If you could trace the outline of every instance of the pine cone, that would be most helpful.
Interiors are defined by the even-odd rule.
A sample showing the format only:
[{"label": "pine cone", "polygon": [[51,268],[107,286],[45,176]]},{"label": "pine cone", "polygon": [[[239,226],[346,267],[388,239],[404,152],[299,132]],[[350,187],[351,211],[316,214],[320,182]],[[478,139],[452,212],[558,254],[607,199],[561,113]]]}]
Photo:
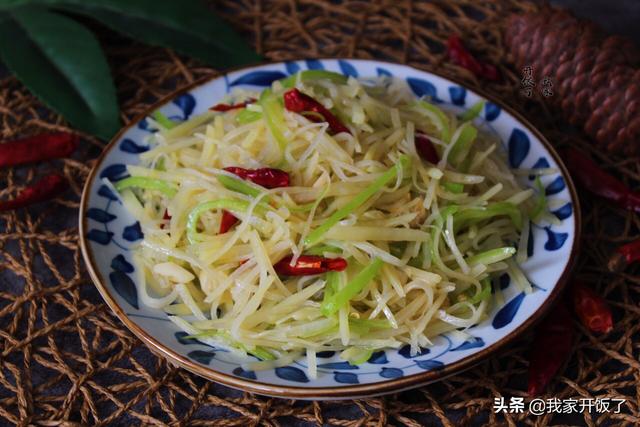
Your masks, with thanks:
[{"label": "pine cone", "polygon": [[580,126],[602,146],[609,151],[629,155],[640,154],[640,71],[638,67],[640,55],[631,41],[622,37],[605,35],[594,24],[579,20],[566,12],[548,8],[539,12],[513,16],[507,21],[506,42],[519,68],[531,66],[536,78],[551,77],[554,93],[548,99],[559,107],[571,124]]}]

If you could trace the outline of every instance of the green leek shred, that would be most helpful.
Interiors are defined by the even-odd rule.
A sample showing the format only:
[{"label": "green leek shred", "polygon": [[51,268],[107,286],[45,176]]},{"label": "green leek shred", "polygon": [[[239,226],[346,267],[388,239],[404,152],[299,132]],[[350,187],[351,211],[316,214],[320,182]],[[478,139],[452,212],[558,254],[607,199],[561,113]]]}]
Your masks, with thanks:
[{"label": "green leek shred", "polygon": [[376,276],[383,265],[383,261],[376,257],[370,264],[363,269],[344,287],[334,294],[325,302],[321,306],[321,312],[327,317],[332,315],[348,304],[350,300],[365,288]]},{"label": "green leek shred", "polygon": [[497,202],[499,203],[490,204],[485,207],[472,208],[461,210],[454,215],[454,228],[456,231],[473,222],[476,222],[496,216],[503,215],[509,216],[512,221],[518,230],[522,230],[522,214],[515,204],[507,202]]},{"label": "green leek shred", "polygon": [[260,190],[248,184],[240,179],[221,174],[215,176],[221,184],[226,188],[252,197],[256,197],[262,194]]},{"label": "green leek shred", "polygon": [[280,148],[283,153],[288,142],[284,135],[286,128],[284,117],[284,108],[281,102],[283,102],[269,89],[265,89],[260,96],[259,102],[262,107],[264,118],[271,133],[276,140]]},{"label": "green leek shred", "polygon": [[503,247],[489,250],[470,257],[467,259],[467,263],[471,266],[479,264],[483,264],[487,265],[495,263],[509,258],[516,253],[516,249],[512,247]]},{"label": "green leek shred", "polygon": [[242,125],[250,123],[259,120],[262,116],[262,112],[249,110],[245,108],[240,111],[236,117],[236,122]]},{"label": "green leek shred", "polygon": [[448,143],[451,137],[451,129],[450,121],[446,114],[442,110],[435,106],[425,101],[417,101],[416,105],[430,112],[436,116],[440,122],[441,132],[440,138],[443,142]]},{"label": "green leek shred", "polygon": [[461,115],[459,116],[460,120],[464,122],[473,120],[480,115],[480,114],[486,103],[484,100],[483,100],[476,103],[467,110]]},{"label": "green leek shred", "polygon": [[462,128],[457,139],[454,143],[455,144],[451,150],[448,159],[450,163],[457,165],[464,161],[468,156],[469,151],[473,142],[477,136],[477,130],[469,122],[462,124]]},{"label": "green leek shred", "polygon": [[[186,229],[187,227],[187,237],[190,243],[194,244],[198,241],[197,224],[201,214],[207,211],[217,209],[225,209],[233,212],[237,212],[241,213],[246,212],[250,205],[249,201],[234,199],[219,199],[202,203],[196,206],[188,215]],[[264,212],[264,207],[260,206],[256,206],[255,211],[259,213]]]},{"label": "green leek shred", "polygon": [[310,246],[319,242],[325,233],[343,219],[353,212],[367,201],[372,196],[383,189],[385,185],[394,179],[400,174],[402,169],[408,167],[410,161],[409,157],[404,155],[399,159],[398,163],[384,173],[366,188],[355,196],[344,206],[339,209],[324,221],[322,225],[315,229],[305,238],[304,242],[305,246]]},{"label": "green leek shred", "polygon": [[168,117],[161,112],[159,111],[155,111],[152,115],[152,116],[156,122],[166,129],[170,129],[176,126],[178,124],[177,123],[168,118]]},{"label": "green leek shred", "polygon": [[297,80],[298,73],[300,76],[300,80],[304,82],[309,81],[326,79],[338,84],[346,84],[348,79],[349,78],[341,74],[329,71],[323,70],[305,70],[290,76],[279,81],[284,88],[290,88],[294,86]]},{"label": "green leek shred", "polygon": [[163,180],[139,176],[134,177],[129,177],[119,181],[114,184],[115,189],[120,192],[126,188],[135,187],[151,190],[155,190],[160,192],[171,198],[177,193],[177,188],[168,182]]},{"label": "green leek shred", "polygon": [[546,194],[545,189],[541,181],[539,176],[536,176],[534,183],[535,188],[536,186],[537,194],[536,203],[531,213],[531,217],[534,222],[538,221],[541,215],[544,213],[547,206]]},{"label": "green leek shred", "polygon": [[443,182],[442,185],[447,191],[451,193],[458,194],[462,193],[464,190],[464,184],[460,183],[447,182]]}]

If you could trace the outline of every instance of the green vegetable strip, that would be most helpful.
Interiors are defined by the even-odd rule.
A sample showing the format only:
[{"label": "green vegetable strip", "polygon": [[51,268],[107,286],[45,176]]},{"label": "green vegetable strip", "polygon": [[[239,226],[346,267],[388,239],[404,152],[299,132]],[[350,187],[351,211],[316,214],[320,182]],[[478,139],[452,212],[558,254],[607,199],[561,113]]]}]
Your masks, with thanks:
[{"label": "green vegetable strip", "polygon": [[250,123],[258,120],[262,117],[262,113],[258,111],[253,111],[246,109],[242,109],[236,117],[236,122],[242,125]]},{"label": "green vegetable strip", "polygon": [[[310,255],[316,255],[320,256],[324,254],[326,252],[336,253],[340,253],[341,249],[337,247],[328,245],[319,245],[311,248],[307,250],[305,250],[305,254]],[[332,273],[327,273],[330,274]]]},{"label": "green vegetable strip", "polygon": [[454,143],[455,144],[451,150],[449,155],[449,159],[450,163],[458,164],[464,160],[467,156],[473,142],[477,136],[477,130],[468,122],[462,125],[462,129],[457,139]]},{"label": "green vegetable strip", "polygon": [[461,121],[465,122],[473,120],[480,115],[481,112],[484,107],[486,102],[484,101],[479,101],[466,111],[459,117]]},{"label": "green vegetable strip", "polygon": [[441,131],[441,140],[447,144],[450,140],[451,136],[450,123],[449,119],[445,113],[441,109],[427,102],[423,101],[417,101],[417,105],[426,110],[436,115],[439,121],[442,128]]},{"label": "green vegetable strip", "polygon": [[371,358],[374,350],[367,348],[351,347],[340,355],[352,365],[356,366],[364,363]]},{"label": "green vegetable strip", "polygon": [[490,279],[486,278],[481,281],[482,286],[481,291],[470,297],[469,302],[472,304],[477,304],[489,298],[491,294],[491,284]]},{"label": "green vegetable strip", "polygon": [[399,160],[398,163],[384,173],[365,189],[359,193],[350,201],[344,206],[332,214],[329,218],[324,221],[322,225],[315,229],[305,238],[304,242],[305,246],[310,246],[319,242],[325,233],[343,219],[353,212],[367,201],[372,196],[383,189],[385,185],[396,178],[403,168],[407,167],[410,161],[409,157],[402,155]]},{"label": "green vegetable strip", "polygon": [[277,358],[264,347],[258,346],[251,350],[242,344],[232,339],[227,331],[219,330],[214,330],[186,336],[183,338],[190,339],[213,338],[220,337],[230,345],[257,357],[262,360],[274,360]]},{"label": "green vegetable strip", "polygon": [[369,265],[362,270],[344,287],[332,296],[325,302],[321,306],[321,311],[326,317],[333,315],[343,307],[347,305],[349,301],[366,287],[376,276],[383,265],[383,261],[376,257]]},{"label": "green vegetable strip", "polygon": [[516,253],[516,249],[512,247],[503,247],[489,250],[478,254],[468,258],[467,263],[471,266],[479,264],[483,264],[487,265],[495,263],[509,258]]},{"label": "green vegetable strip", "polygon": [[161,112],[157,111],[152,114],[152,116],[156,122],[166,129],[170,129],[176,126],[178,124],[177,123],[168,118],[168,117]]},{"label": "green vegetable strip", "polygon": [[[250,203],[244,200],[230,199],[220,199],[202,203],[198,205],[189,213],[187,221],[187,237],[190,243],[197,243],[197,224],[201,214],[207,211],[217,209],[223,209],[239,213],[245,212],[249,208]],[[260,213],[264,212],[264,207],[256,206],[255,211]]]},{"label": "green vegetable strip", "polygon": [[260,96],[259,102],[262,107],[265,120],[270,131],[277,142],[280,148],[283,152],[288,142],[284,135],[284,131],[286,130],[286,125],[284,119],[284,108],[279,98],[273,94],[270,89],[265,89]]},{"label": "green vegetable strip", "polygon": [[317,202],[312,202],[306,204],[291,206],[287,206],[288,210],[292,212],[308,212],[312,210],[316,203]]},{"label": "green vegetable strip", "polygon": [[[245,349],[246,352],[255,356],[262,360],[275,360],[276,358],[274,355],[264,348],[259,346],[256,346],[253,350]],[[241,344],[238,344],[243,347],[245,347]]]},{"label": "green vegetable strip", "polygon": [[349,321],[350,328],[359,333],[360,335],[368,333],[371,329],[387,329],[392,327],[390,322],[386,319],[360,319],[350,318]]},{"label": "green vegetable strip", "polygon": [[[321,70],[307,70],[299,73],[300,75],[300,80],[304,82],[309,81],[325,79],[333,82],[339,84],[346,84],[348,79],[349,78],[341,74],[329,71]],[[296,82],[298,74],[294,74],[284,79],[280,80],[280,82],[284,88],[290,88],[294,86]]]},{"label": "green vegetable strip", "polygon": [[431,257],[433,261],[436,265],[445,265],[441,260],[439,250],[440,235],[442,232],[444,226],[444,222],[449,215],[454,215],[458,210],[460,206],[452,205],[444,208],[440,210],[440,216],[436,218],[435,224],[431,234],[431,238],[432,244],[430,248]]},{"label": "green vegetable strip", "polygon": [[539,218],[544,212],[547,205],[545,189],[541,181],[539,175],[535,179],[534,184],[537,190],[537,194],[536,203],[530,215],[534,222],[538,220]]},{"label": "green vegetable strip", "polygon": [[225,188],[254,197],[260,196],[261,192],[260,190],[248,184],[241,179],[235,178],[225,175],[220,174],[215,177]]},{"label": "green vegetable strip", "polygon": [[323,300],[322,304],[326,304],[328,300],[332,297],[338,289],[339,277],[339,273],[334,271],[326,273],[326,283],[325,283]]},{"label": "green vegetable strip", "polygon": [[454,229],[457,231],[472,222],[479,221],[490,218],[494,216],[504,215],[509,216],[512,221],[518,230],[522,230],[522,213],[517,207],[511,203],[505,202],[497,202],[499,203],[490,204],[483,208],[472,208],[462,210],[454,215]]},{"label": "green vegetable strip", "polygon": [[129,177],[115,183],[114,186],[119,193],[126,188],[135,187],[151,190],[155,190],[160,192],[171,198],[177,193],[177,188],[168,182],[163,180],[146,177],[136,176],[138,177]]},{"label": "green vegetable strip", "polygon": [[455,194],[459,194],[463,192],[464,190],[464,184],[461,183],[443,182],[442,185],[447,191]]}]

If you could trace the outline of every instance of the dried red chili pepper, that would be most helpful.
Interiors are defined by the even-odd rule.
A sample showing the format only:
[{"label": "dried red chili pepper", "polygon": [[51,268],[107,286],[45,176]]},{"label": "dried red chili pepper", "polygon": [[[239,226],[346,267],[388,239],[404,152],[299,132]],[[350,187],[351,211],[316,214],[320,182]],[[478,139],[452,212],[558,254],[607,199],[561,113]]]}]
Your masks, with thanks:
[{"label": "dried red chili pepper", "polygon": [[38,162],[55,158],[59,158],[66,157],[73,153],[77,147],[79,139],[77,135],[64,132],[42,134],[20,139],[7,142],[0,145],[0,167],[9,166],[13,166]]},{"label": "dried red chili pepper", "polygon": [[274,266],[275,271],[280,275],[289,276],[299,276],[312,275],[324,273],[331,271],[343,271],[347,266],[346,260],[342,258],[326,258],[321,256],[309,255],[301,255],[297,260],[294,266],[290,266],[293,256],[289,255],[278,262]]},{"label": "dried red chili pepper", "polygon": [[[332,113],[320,103],[318,101],[294,88],[284,93],[284,104],[286,109],[293,112],[304,115],[310,120],[314,122],[320,122],[324,121],[328,123],[331,135],[343,132],[351,134],[350,130]],[[318,117],[317,115],[321,116],[322,118]]]},{"label": "dried red chili pepper", "polygon": [[213,111],[224,112],[235,109],[245,108],[247,105],[252,104],[256,102],[256,99],[252,98],[250,98],[245,101],[241,103],[235,104],[230,104],[220,103],[213,106],[209,108],[209,109]]},{"label": "dried red chili pepper", "polygon": [[543,392],[547,385],[569,358],[571,352],[574,333],[574,326],[566,304],[561,300],[537,328],[535,334],[530,353],[528,383],[528,396],[536,396]]},{"label": "dried red chili pepper", "polygon": [[[166,208],[163,215],[163,220],[170,220],[172,218],[171,215],[168,214],[168,210]],[[165,224],[163,222],[160,226],[161,229],[163,229],[165,228]]]},{"label": "dried red chili pepper", "polygon": [[229,212],[225,210],[222,213],[221,221],[219,230],[219,234],[223,234],[230,230],[239,220],[234,215]]},{"label": "dried red chili pepper", "polygon": [[572,176],[587,190],[597,195],[613,202],[626,209],[640,213],[640,193],[632,191],[623,183],[603,170],[590,158],[575,148],[569,148],[563,152],[565,162]]},{"label": "dried red chili pepper", "polygon": [[612,314],[610,308],[605,300],[584,283],[580,281],[574,281],[571,287],[574,309],[580,320],[583,325],[593,332],[600,333],[606,333],[612,330],[613,326]]},{"label": "dried red chili pepper", "polygon": [[439,157],[437,152],[433,144],[427,135],[416,131],[415,138],[415,144],[416,150],[418,154],[422,159],[434,164],[437,164],[439,161]]},{"label": "dried red chili pepper", "polygon": [[613,272],[618,272],[623,270],[627,265],[640,260],[640,238],[617,248],[613,255],[610,258],[608,264],[608,269]]},{"label": "dried red chili pepper", "polygon": [[[290,182],[290,178],[288,173],[279,169],[268,168],[254,169],[248,169],[237,167],[228,167],[223,169],[245,180],[248,180],[256,184],[269,189],[281,187],[288,187]],[[219,231],[220,234],[226,233],[239,221],[236,217],[228,211],[224,210],[222,216]]]},{"label": "dried red chili pepper", "polygon": [[56,174],[51,174],[42,178],[35,183],[24,188],[14,199],[5,201],[0,201],[0,211],[6,211],[20,208],[51,199],[62,193],[68,186],[66,179],[60,175]]},{"label": "dried red chili pepper", "polygon": [[467,69],[477,76],[492,81],[498,81],[500,77],[497,69],[494,65],[482,62],[476,59],[464,46],[460,37],[456,35],[449,36],[447,43],[447,53],[452,62]]},{"label": "dried red chili pepper", "polygon": [[248,180],[256,184],[269,189],[289,186],[290,178],[288,173],[279,169],[268,168],[254,169],[248,169],[237,167],[228,167],[223,169],[245,180]]}]

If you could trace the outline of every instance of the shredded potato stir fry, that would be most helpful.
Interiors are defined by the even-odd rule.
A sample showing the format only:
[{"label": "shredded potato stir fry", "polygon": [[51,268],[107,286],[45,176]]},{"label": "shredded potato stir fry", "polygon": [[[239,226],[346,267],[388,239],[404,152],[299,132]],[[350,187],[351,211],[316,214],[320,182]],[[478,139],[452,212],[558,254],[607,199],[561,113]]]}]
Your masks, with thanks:
[{"label": "shredded potato stir fry", "polygon": [[[491,281],[506,272],[520,289],[531,293],[531,286],[517,264],[526,260],[529,223],[550,219],[543,194],[523,187],[509,167],[499,140],[475,128],[470,116],[456,117],[426,100],[416,100],[403,82],[391,79],[359,80],[324,71],[301,73],[274,84],[262,93],[234,92],[227,100],[229,105],[177,124],[158,114],[151,149],[141,154],[142,165],[128,167],[130,177],[114,183],[127,209],[139,220],[145,237],[135,252],[142,302],[148,306],[161,309],[194,340],[211,340],[250,355],[247,369],[263,369],[285,365],[306,354],[311,377],[316,375],[315,353],[332,349],[352,364],[364,363],[375,350],[410,345],[412,355],[431,343],[433,337],[452,330],[463,330],[485,319],[490,304],[502,303],[499,289],[493,295]],[[288,268],[310,255],[332,260],[342,257],[339,268],[318,274],[286,275],[276,272],[277,263],[289,256]],[[294,113],[283,104],[283,95],[294,88],[317,101],[350,131],[333,132],[322,109]],[[224,169],[232,167],[252,170],[270,168],[289,173],[289,185],[268,189]],[[437,164],[422,159],[415,146],[418,136],[434,146]],[[229,229],[219,233],[224,211],[236,218]]]}]

